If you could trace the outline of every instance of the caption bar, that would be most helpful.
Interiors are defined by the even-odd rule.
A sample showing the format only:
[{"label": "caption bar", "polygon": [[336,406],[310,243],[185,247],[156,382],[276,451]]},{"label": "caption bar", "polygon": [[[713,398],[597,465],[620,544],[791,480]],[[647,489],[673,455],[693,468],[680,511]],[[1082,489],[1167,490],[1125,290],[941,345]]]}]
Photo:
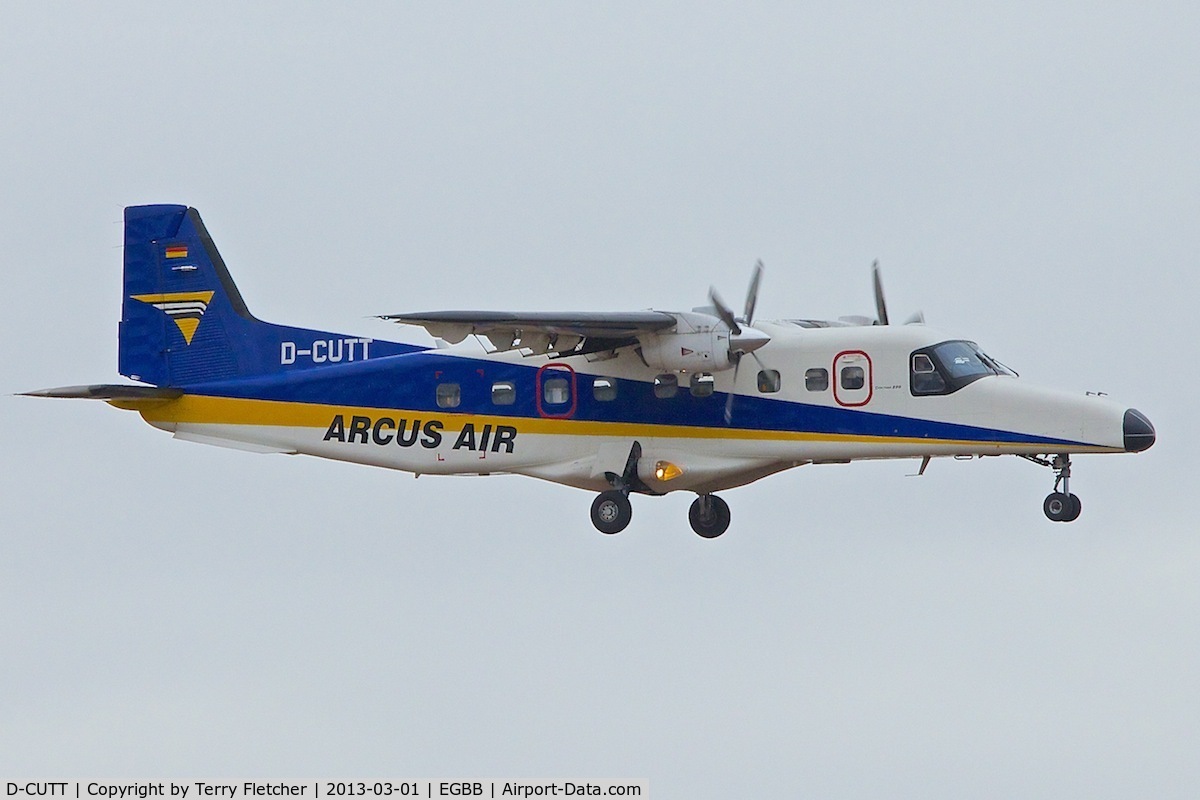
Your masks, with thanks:
[{"label": "caption bar", "polygon": [[648,798],[648,784],[644,781],[603,781],[427,780],[274,782],[194,781],[181,782],[165,781],[78,781],[38,782],[4,781],[5,797],[20,800],[39,798],[126,800],[146,800],[150,798],[173,798],[177,800],[250,800],[254,798],[301,798],[307,800],[326,798],[504,798],[599,797]]}]

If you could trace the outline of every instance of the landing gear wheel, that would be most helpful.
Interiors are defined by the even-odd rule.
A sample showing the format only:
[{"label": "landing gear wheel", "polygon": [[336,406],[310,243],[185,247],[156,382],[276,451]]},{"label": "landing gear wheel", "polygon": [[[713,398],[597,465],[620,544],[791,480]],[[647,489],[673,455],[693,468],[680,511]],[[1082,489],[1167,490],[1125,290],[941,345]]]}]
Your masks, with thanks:
[{"label": "landing gear wheel", "polygon": [[1077,520],[1081,513],[1081,501],[1074,493],[1069,495],[1072,507],[1070,513],[1064,518],[1063,522],[1071,522]]},{"label": "landing gear wheel", "polygon": [[593,525],[601,532],[607,534],[615,534],[627,527],[632,517],[632,508],[629,499],[623,492],[616,490],[609,490],[599,494],[592,503],[590,515]]},{"label": "landing gear wheel", "polygon": [[702,537],[711,539],[719,536],[726,531],[730,523],[731,515],[727,503],[717,496],[709,494],[699,496],[691,505],[689,511],[689,521],[694,531]]},{"label": "landing gear wheel", "polygon": [[1062,522],[1070,522],[1076,520],[1081,512],[1081,502],[1076,495],[1059,492],[1054,492],[1047,496],[1043,505],[1044,513],[1051,521]]}]

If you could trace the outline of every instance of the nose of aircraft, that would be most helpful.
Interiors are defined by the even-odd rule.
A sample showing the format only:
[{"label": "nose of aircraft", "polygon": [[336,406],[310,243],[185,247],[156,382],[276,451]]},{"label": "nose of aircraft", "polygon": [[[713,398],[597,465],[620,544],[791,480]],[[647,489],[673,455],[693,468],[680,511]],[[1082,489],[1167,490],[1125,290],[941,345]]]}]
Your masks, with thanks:
[{"label": "nose of aircraft", "polygon": [[1155,442],[1156,437],[1154,428],[1146,416],[1132,407],[1125,412],[1123,426],[1125,451],[1130,452],[1139,452],[1150,448]]}]

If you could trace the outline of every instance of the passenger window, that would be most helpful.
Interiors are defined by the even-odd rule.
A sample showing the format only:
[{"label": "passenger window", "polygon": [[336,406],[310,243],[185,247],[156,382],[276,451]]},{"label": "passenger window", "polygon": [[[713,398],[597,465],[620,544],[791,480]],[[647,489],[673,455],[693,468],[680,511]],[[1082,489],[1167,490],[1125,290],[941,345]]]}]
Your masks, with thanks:
[{"label": "passenger window", "polygon": [[674,397],[677,393],[678,389],[678,383],[676,375],[668,373],[658,375],[654,380],[654,393],[656,397],[662,399]]},{"label": "passenger window", "polygon": [[805,373],[805,384],[808,391],[818,392],[828,390],[829,386],[829,375],[828,370],[821,368],[808,369]]},{"label": "passenger window", "polygon": [[563,378],[548,378],[543,383],[543,399],[546,404],[553,405],[559,405],[567,403],[570,398],[569,383],[567,379]]},{"label": "passenger window", "polygon": [[912,357],[912,393],[917,394],[936,394],[943,393],[946,389],[945,379],[937,371],[929,355],[918,353]]},{"label": "passenger window", "polygon": [[781,387],[781,378],[780,373],[776,370],[763,370],[758,373],[757,380],[757,388],[760,393],[774,393],[779,391]]},{"label": "passenger window", "polygon": [[513,405],[515,402],[516,395],[514,382],[495,382],[492,387],[492,401],[494,405]]},{"label": "passenger window", "polygon": [[442,408],[454,408],[459,406],[461,401],[461,389],[459,384],[455,383],[440,383],[436,389],[436,401],[438,406]]},{"label": "passenger window", "polygon": [[847,390],[858,390],[863,388],[865,384],[865,373],[863,367],[853,366],[848,366],[841,369],[840,382],[841,388]]},{"label": "passenger window", "polygon": [[701,398],[710,396],[714,393],[715,383],[714,378],[711,374],[705,373],[694,373],[690,379],[690,391],[693,397]]},{"label": "passenger window", "polygon": [[600,377],[593,380],[593,395],[595,400],[600,401],[611,401],[616,399],[617,395],[617,379],[609,377]]}]

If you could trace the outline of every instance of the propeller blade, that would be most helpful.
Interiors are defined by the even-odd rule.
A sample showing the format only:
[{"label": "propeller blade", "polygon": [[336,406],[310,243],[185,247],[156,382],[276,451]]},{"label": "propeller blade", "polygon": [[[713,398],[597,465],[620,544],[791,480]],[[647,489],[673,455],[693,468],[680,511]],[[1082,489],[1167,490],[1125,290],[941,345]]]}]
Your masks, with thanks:
[{"label": "propeller blade", "polygon": [[733,405],[734,401],[737,376],[740,365],[741,357],[739,353],[736,357],[733,375],[733,381],[729,391],[724,411],[724,420],[726,425],[731,424]]},{"label": "propeller blade", "polygon": [[750,285],[748,290],[745,308],[744,319],[748,326],[753,325],[753,318],[756,306],[758,293],[763,273],[764,266],[761,260],[758,260],[754,268]]},{"label": "propeller blade", "polygon": [[711,303],[715,308],[719,317],[734,335],[741,334],[741,329],[728,305],[724,303],[717,293],[714,287],[710,287],[709,298]]},{"label": "propeller blade", "polygon": [[881,277],[878,260],[874,260],[872,267],[872,273],[878,324],[885,325],[889,324]]}]

